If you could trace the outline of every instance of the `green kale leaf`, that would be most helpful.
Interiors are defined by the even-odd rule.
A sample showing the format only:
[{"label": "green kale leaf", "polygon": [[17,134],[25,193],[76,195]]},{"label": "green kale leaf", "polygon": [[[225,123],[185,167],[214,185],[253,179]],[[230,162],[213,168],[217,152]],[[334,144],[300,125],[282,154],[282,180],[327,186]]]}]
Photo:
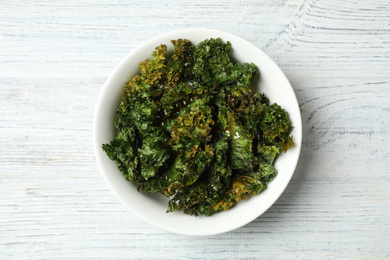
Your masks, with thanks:
[{"label": "green kale leaf", "polygon": [[133,77],[125,84],[122,98],[116,111],[115,127],[117,131],[112,141],[102,146],[108,157],[115,162],[126,179],[136,185],[140,192],[158,192],[169,198],[167,213],[180,210],[186,214],[210,216],[218,212],[227,210],[239,202],[262,192],[278,173],[273,164],[282,151],[286,151],[294,145],[291,134],[292,126],[287,112],[277,104],[270,104],[265,94],[251,93],[252,80],[260,74],[255,64],[234,62],[231,43],[216,39],[210,38],[195,46],[187,39],[172,40],[173,54],[169,55],[166,45],[157,46],[150,58],[139,63],[139,73]]}]

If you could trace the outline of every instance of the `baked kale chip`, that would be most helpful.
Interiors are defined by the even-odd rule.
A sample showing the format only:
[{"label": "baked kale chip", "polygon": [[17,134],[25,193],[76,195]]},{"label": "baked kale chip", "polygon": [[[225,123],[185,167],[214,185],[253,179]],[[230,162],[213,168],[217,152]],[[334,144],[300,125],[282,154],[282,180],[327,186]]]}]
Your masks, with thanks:
[{"label": "baked kale chip", "polygon": [[170,198],[167,212],[180,210],[187,214],[209,216],[220,211],[225,211],[240,201],[263,191],[278,172],[273,166],[276,158],[283,151],[285,152],[295,144],[290,134],[292,126],[287,112],[276,104],[271,104],[265,95],[251,92],[251,82],[258,74],[258,69],[254,64],[233,62],[231,57],[232,45],[217,38],[204,41],[195,46],[188,39],[171,40],[174,48],[173,55],[168,55],[166,45],[157,46],[151,58],[139,63],[140,73],[129,80],[125,85],[122,99],[117,109],[115,125],[117,132],[116,136],[110,143],[101,145],[108,157],[117,163],[119,169],[127,180],[137,185],[139,191],[150,192],[158,192]]}]

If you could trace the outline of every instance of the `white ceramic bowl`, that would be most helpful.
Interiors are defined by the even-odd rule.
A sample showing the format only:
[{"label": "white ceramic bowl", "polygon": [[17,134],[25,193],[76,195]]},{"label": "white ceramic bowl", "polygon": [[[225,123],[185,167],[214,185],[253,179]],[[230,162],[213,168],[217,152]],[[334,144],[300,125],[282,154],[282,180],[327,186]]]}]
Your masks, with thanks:
[{"label": "white ceramic bowl", "polygon": [[[95,151],[97,161],[106,182],[118,199],[130,209],[136,215],[149,223],[165,230],[181,234],[192,235],[212,235],[230,231],[245,225],[258,217],[263,213],[275,202],[285,189],[293,174],[300,154],[302,134],[301,116],[297,100],[291,85],[279,67],[264,53],[257,47],[245,40],[229,33],[211,29],[195,28],[170,32],[157,37],[147,42],[129,53],[113,71],[105,83],[98,100],[95,113],[93,130]],[[265,93],[271,102],[276,102],[284,108],[289,114],[294,128],[292,132],[296,146],[278,157],[275,164],[278,174],[265,191],[239,203],[225,212],[221,212],[209,217],[195,217],[178,212],[166,213],[169,200],[160,194],[149,194],[137,191],[136,186],[126,180],[117,168],[116,163],[110,160],[102,150],[101,145],[109,142],[114,138],[115,132],[114,126],[115,112],[121,97],[124,83],[138,72],[138,63],[150,57],[156,46],[163,43],[167,45],[169,52],[174,50],[169,40],[183,38],[191,40],[194,45],[206,39],[219,37],[225,41],[231,41],[233,50],[232,55],[237,62],[252,62],[258,66],[261,76],[256,83],[257,91]]]}]

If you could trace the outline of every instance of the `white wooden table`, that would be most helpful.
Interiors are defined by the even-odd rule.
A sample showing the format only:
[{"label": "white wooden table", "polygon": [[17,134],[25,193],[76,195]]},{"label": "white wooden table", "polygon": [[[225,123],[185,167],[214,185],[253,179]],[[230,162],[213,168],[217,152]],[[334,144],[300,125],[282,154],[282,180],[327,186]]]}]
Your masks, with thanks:
[{"label": "white wooden table", "polygon": [[[0,2],[0,259],[119,258],[142,259],[328,259],[390,259],[390,0],[266,0],[262,1],[236,0],[219,1],[201,0],[155,1],[151,0],[107,1],[78,0],[70,1],[4,1]],[[303,122],[303,143],[300,161],[290,184],[275,205],[253,222],[235,231],[211,237],[189,237],[168,233],[144,222],[127,210],[113,195],[103,180],[94,157],[92,142],[92,125],[95,103],[105,80],[115,65],[131,50],[158,34],[188,27],[209,27],[231,32],[250,41],[262,49],[277,62],[290,80],[299,101]]]}]

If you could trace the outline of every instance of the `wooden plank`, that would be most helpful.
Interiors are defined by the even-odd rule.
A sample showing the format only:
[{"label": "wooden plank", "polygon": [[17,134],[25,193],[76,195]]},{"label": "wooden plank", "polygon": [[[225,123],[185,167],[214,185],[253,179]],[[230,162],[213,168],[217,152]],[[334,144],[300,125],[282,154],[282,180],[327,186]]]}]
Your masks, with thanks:
[{"label": "wooden plank", "polygon": [[[102,258],[161,259],[315,259],[319,258],[354,259],[390,259],[390,189],[390,160],[390,5],[389,1],[330,0],[200,1],[100,1],[0,1],[0,259]],[[231,32],[251,41],[272,57],[287,75],[296,93],[302,113],[303,137],[301,157],[291,183],[276,203],[263,215],[251,223],[235,231],[212,237],[189,237],[172,234],[149,225],[124,208],[113,195],[102,178],[95,161],[92,144],[92,128],[94,108],[101,88],[112,69],[128,52],[155,35],[184,27],[210,27]]]}]

